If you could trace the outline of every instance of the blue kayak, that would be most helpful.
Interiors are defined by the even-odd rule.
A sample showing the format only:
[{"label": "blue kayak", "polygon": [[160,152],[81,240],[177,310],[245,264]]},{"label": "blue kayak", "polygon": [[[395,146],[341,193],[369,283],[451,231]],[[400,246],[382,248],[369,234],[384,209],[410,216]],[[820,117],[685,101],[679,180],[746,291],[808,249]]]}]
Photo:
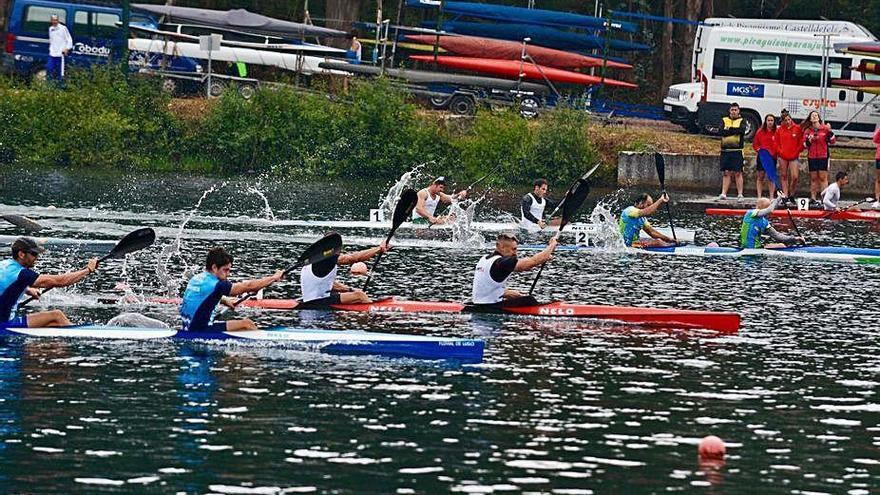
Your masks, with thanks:
[{"label": "blue kayak", "polygon": [[[606,42],[605,38],[597,36],[571,32],[544,26],[510,23],[498,24],[455,21],[443,22],[441,29],[446,32],[460,34],[516,41],[520,42],[526,37],[531,38],[531,43],[536,45],[563,50],[583,50],[604,49]],[[645,44],[615,39],[608,39],[608,46],[610,50],[625,51],[644,51],[650,48]],[[422,25],[429,28],[437,25],[427,22]]]},{"label": "blue kayak", "polygon": [[[453,1],[444,1],[442,11],[446,14],[460,15],[506,22],[512,22],[553,26],[559,26],[597,30],[604,30],[606,19],[587,15],[559,11],[540,9],[532,9],[520,7],[481,3]],[[438,6],[437,0],[407,0],[407,7],[431,9],[437,10]],[[611,20],[611,28],[637,34],[639,29],[636,23]]]},{"label": "blue kayak", "polygon": [[[766,249],[746,249],[730,247],[713,247],[690,245],[673,247],[626,248],[626,253],[639,254],[659,254],[683,256],[723,256],[732,257],[755,256],[778,256],[820,260],[852,262],[861,263],[880,263],[880,249],[828,246],[794,246],[782,248]],[[599,251],[599,248],[588,246],[558,246],[557,251]],[[547,245],[520,245],[521,250],[542,250]]]},{"label": "blue kayak", "polygon": [[0,337],[13,335],[38,337],[108,339],[125,340],[180,339],[204,341],[245,341],[266,343],[334,354],[357,355],[376,355],[392,357],[404,357],[433,360],[449,360],[466,363],[478,363],[482,361],[484,350],[484,340],[352,331],[307,329],[280,327],[263,330],[232,332],[186,332],[165,328],[147,328],[94,325],[82,325],[67,327],[23,328],[0,328]]}]

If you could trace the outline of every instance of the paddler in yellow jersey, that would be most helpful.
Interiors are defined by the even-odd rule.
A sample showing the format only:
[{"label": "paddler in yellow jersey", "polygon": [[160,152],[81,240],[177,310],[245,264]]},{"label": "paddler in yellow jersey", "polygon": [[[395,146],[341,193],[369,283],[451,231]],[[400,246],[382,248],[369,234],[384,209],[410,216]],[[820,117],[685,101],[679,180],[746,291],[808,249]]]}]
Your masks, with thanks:
[{"label": "paddler in yellow jersey", "polygon": [[467,190],[461,191],[453,196],[445,193],[446,179],[442,176],[434,180],[431,185],[417,192],[418,200],[411,217],[413,223],[420,224],[429,225],[450,223],[455,218],[450,216],[435,216],[436,211],[440,203],[451,204],[454,199],[461,200],[465,198],[467,194]]},{"label": "paddler in yellow jersey", "polygon": [[[622,211],[619,222],[620,231],[624,244],[628,247],[664,247],[676,244],[673,239],[659,232],[647,221],[647,217],[653,214],[664,203],[668,202],[669,198],[665,193],[656,201],[649,195],[643,193],[637,197],[633,205],[626,208]],[[652,238],[647,240],[640,240],[639,234],[643,230]]]}]

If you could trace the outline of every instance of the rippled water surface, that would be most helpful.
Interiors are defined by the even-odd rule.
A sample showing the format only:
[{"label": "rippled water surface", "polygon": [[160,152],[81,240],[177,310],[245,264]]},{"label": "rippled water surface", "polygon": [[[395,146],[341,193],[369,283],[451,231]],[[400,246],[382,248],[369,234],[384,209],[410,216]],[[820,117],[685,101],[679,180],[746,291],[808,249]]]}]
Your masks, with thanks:
[{"label": "rippled water surface", "polygon": [[[0,491],[8,493],[186,492],[191,493],[664,493],[875,493],[880,487],[880,360],[877,343],[880,270],[875,266],[788,259],[724,259],[625,255],[614,251],[599,253],[559,253],[547,268],[537,290],[540,297],[581,302],[739,311],[744,319],[738,335],[721,336],[708,332],[656,331],[609,323],[478,316],[241,312],[261,324],[352,329],[484,338],[487,343],[484,364],[461,366],[403,359],[334,356],[252,345],[5,338],[0,343]],[[136,311],[176,325],[175,307],[101,304],[97,296],[120,295],[117,284],[124,281],[137,296],[172,292],[201,266],[206,248],[221,243],[236,256],[234,277],[264,276],[285,265],[323,231],[284,224],[291,219],[366,219],[368,208],[376,208],[388,184],[301,183],[273,180],[135,176],[118,177],[37,172],[21,177],[3,169],[0,213],[26,213],[46,226],[43,236],[114,241],[137,226],[153,226],[160,235],[156,245],[122,262],[108,261],[100,272],[75,289],[50,292],[36,308],[60,307],[76,322],[105,321],[123,311]],[[471,271],[481,249],[448,247],[448,232],[400,232],[399,247],[386,256],[370,291],[413,298],[459,300],[468,295]],[[880,248],[880,226],[866,223],[799,222],[813,243]],[[738,235],[737,219],[708,218],[684,205],[676,205],[678,224],[699,229],[698,241],[732,244]],[[78,249],[53,249],[37,266],[46,272],[75,268],[113,243]],[[725,439],[729,450],[725,463],[700,464],[696,454],[698,440],[709,433]],[[477,219],[498,220],[522,192],[492,193],[478,207]],[[348,245],[379,242],[382,231],[342,231]],[[267,290],[267,296],[296,297],[295,283]],[[533,276],[518,274],[514,285],[526,289]],[[4,224],[0,236],[20,233]],[[601,197],[596,192],[585,209],[590,210]],[[604,201],[627,196],[611,191]]]}]

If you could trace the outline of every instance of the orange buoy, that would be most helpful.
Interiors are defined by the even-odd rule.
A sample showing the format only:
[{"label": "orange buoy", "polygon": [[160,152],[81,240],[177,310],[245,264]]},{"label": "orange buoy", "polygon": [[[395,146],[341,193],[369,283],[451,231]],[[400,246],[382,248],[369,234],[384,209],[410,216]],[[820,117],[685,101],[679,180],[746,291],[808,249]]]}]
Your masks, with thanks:
[{"label": "orange buoy", "polygon": [[705,437],[699,442],[698,453],[701,458],[718,459],[723,459],[726,453],[726,447],[722,439],[714,435],[710,435]]}]

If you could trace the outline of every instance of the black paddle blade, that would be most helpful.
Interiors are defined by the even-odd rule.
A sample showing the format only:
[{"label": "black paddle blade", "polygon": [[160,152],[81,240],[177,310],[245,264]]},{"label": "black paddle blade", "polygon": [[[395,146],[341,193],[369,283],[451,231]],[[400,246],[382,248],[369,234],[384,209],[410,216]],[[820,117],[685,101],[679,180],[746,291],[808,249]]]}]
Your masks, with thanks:
[{"label": "black paddle blade", "polygon": [[41,230],[43,226],[31,219],[21,215],[11,214],[6,214],[1,217],[6,221],[16,226],[29,231],[36,231]]},{"label": "black paddle blade", "polygon": [[405,221],[411,217],[412,212],[416,205],[418,200],[418,196],[416,191],[412,189],[405,189],[402,193],[395,207],[392,223],[392,229],[395,230]]},{"label": "black paddle blade", "polygon": [[654,156],[656,169],[661,189],[661,190],[665,190],[665,159],[661,153],[655,153]]},{"label": "black paddle blade", "polygon": [[[340,234],[333,232],[323,237],[306,249],[299,257],[297,261],[297,265],[306,265],[316,263],[327,259],[340,253],[342,249],[342,239]],[[294,266],[285,271],[290,271]]]},{"label": "black paddle blade", "polygon": [[585,177],[581,177],[569,188],[565,196],[563,205],[562,206],[561,225],[567,224],[583,204],[590,191],[590,187]]},{"label": "black paddle blade", "polygon": [[155,231],[151,228],[143,228],[134,231],[128,234],[119,241],[110,252],[100,260],[104,260],[112,258],[116,259],[121,258],[128,254],[141,250],[153,244],[155,240]]}]

